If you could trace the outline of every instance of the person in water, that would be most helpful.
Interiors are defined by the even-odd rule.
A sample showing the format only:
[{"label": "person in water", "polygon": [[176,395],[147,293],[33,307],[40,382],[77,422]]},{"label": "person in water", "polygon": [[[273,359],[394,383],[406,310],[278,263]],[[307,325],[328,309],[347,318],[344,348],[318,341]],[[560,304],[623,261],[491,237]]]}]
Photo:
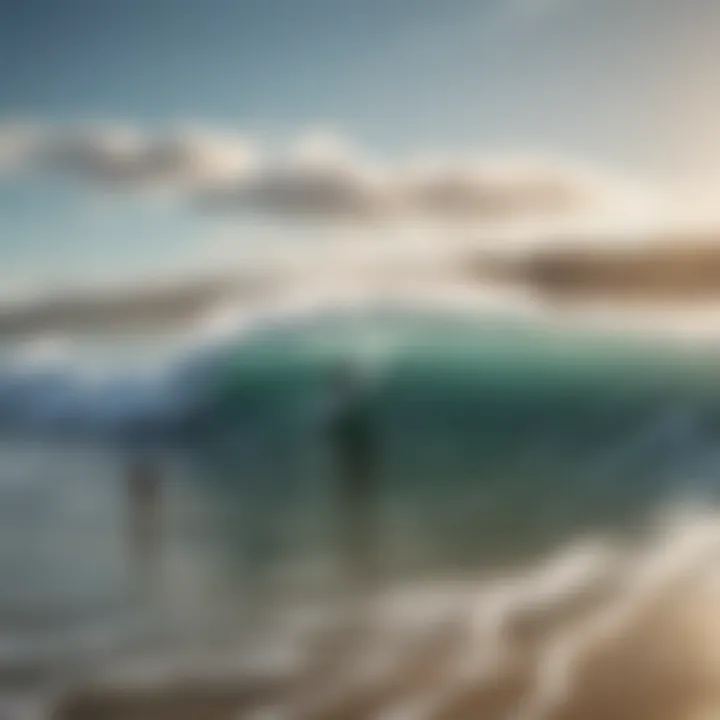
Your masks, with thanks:
[{"label": "person in water", "polygon": [[130,559],[138,590],[144,593],[153,593],[159,579],[162,492],[161,481],[161,468],[155,460],[147,457],[134,457],[127,470],[126,479],[129,523],[128,536]]},{"label": "person in water", "polygon": [[333,461],[333,472],[338,494],[342,559],[350,576],[361,583],[371,583],[376,572],[374,547],[378,458],[378,452],[375,422],[371,415],[370,393],[367,382],[351,363],[341,363],[336,370],[334,380],[334,396],[328,424],[328,431]]}]

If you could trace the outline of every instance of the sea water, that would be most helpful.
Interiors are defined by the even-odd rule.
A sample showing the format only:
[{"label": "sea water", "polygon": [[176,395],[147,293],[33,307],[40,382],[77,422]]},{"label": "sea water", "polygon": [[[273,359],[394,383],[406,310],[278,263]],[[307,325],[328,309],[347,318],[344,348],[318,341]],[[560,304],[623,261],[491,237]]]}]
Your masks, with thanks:
[{"label": "sea water", "polygon": [[[681,349],[668,342],[439,313],[383,311],[326,314],[304,322],[263,327],[230,343],[197,366],[187,362],[174,375],[177,393],[192,395],[197,411],[185,435],[141,446],[164,467],[162,547],[158,594],[151,601],[138,592],[128,558],[125,468],[135,448],[129,441],[63,439],[63,435],[32,439],[7,432],[0,451],[0,680],[9,695],[52,685],[71,670],[81,673],[102,662],[109,666],[150,651],[159,665],[187,657],[199,658],[220,639],[246,637],[252,602],[264,608],[269,629],[298,608],[320,607],[336,591],[339,579],[337,489],[328,455],[327,412],[335,366],[351,360],[366,378],[379,457],[375,475],[377,530],[371,540],[384,592],[429,587],[490,587],[496,578],[547,565],[547,559],[592,538],[609,542],[640,538],[663,513],[691,507],[712,517],[718,489],[720,414],[720,366],[709,349]],[[232,662],[248,661],[239,639]]]}]

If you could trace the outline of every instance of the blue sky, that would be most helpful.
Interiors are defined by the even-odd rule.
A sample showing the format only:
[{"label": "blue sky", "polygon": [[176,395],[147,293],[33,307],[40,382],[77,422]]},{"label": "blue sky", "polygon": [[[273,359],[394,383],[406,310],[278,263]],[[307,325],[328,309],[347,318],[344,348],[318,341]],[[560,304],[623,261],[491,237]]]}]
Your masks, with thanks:
[{"label": "blue sky", "polygon": [[[92,120],[129,123],[153,129],[185,122],[254,134],[273,144],[313,127],[332,127],[375,153],[388,157],[433,150],[477,151],[495,154],[540,151],[645,173],[684,171],[714,172],[720,161],[717,130],[720,126],[720,53],[716,39],[720,4],[707,0],[286,0],[6,0],[0,3],[0,118],[47,123]],[[99,213],[84,191],[56,180],[13,176],[0,183],[0,250],[5,268],[16,268],[18,276],[70,275],[105,267],[148,268],[163,258],[186,256],[214,231],[207,220],[189,212],[123,198]],[[252,240],[251,220],[238,233],[244,243]]]}]

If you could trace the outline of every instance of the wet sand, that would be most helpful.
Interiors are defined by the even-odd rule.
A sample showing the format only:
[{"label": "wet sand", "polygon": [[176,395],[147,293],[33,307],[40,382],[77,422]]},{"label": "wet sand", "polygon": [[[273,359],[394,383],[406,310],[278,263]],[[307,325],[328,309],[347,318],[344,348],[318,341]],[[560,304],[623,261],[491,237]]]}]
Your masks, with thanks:
[{"label": "wet sand", "polygon": [[341,642],[308,642],[296,671],[289,675],[215,681],[176,677],[164,684],[133,688],[130,684],[108,687],[98,683],[68,692],[57,705],[57,720],[233,720],[238,718],[304,720],[368,720],[378,718],[453,720],[708,720],[720,711],[720,561],[720,530],[718,524],[695,521],[658,536],[639,551],[588,544],[546,561],[537,569],[488,582],[412,590],[385,599],[374,610],[365,631]]}]

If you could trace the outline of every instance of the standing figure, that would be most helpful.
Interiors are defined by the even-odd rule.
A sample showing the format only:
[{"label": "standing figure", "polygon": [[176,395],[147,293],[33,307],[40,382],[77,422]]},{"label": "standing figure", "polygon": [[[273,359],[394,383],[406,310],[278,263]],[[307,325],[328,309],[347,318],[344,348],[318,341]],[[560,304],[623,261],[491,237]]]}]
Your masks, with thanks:
[{"label": "standing figure", "polygon": [[337,369],[334,379],[334,400],[330,415],[329,436],[333,461],[334,481],[338,494],[340,529],[340,547],[342,560],[351,579],[366,586],[374,581],[377,570],[374,543],[376,532],[378,454],[375,422],[371,416],[370,398],[367,385],[354,367],[348,363],[343,363]]},{"label": "standing figure", "polygon": [[138,589],[144,594],[154,591],[159,580],[160,565],[161,517],[162,501],[161,490],[161,470],[157,463],[147,458],[136,458],[128,469],[126,477],[129,527],[128,528],[128,541],[131,566]]}]

